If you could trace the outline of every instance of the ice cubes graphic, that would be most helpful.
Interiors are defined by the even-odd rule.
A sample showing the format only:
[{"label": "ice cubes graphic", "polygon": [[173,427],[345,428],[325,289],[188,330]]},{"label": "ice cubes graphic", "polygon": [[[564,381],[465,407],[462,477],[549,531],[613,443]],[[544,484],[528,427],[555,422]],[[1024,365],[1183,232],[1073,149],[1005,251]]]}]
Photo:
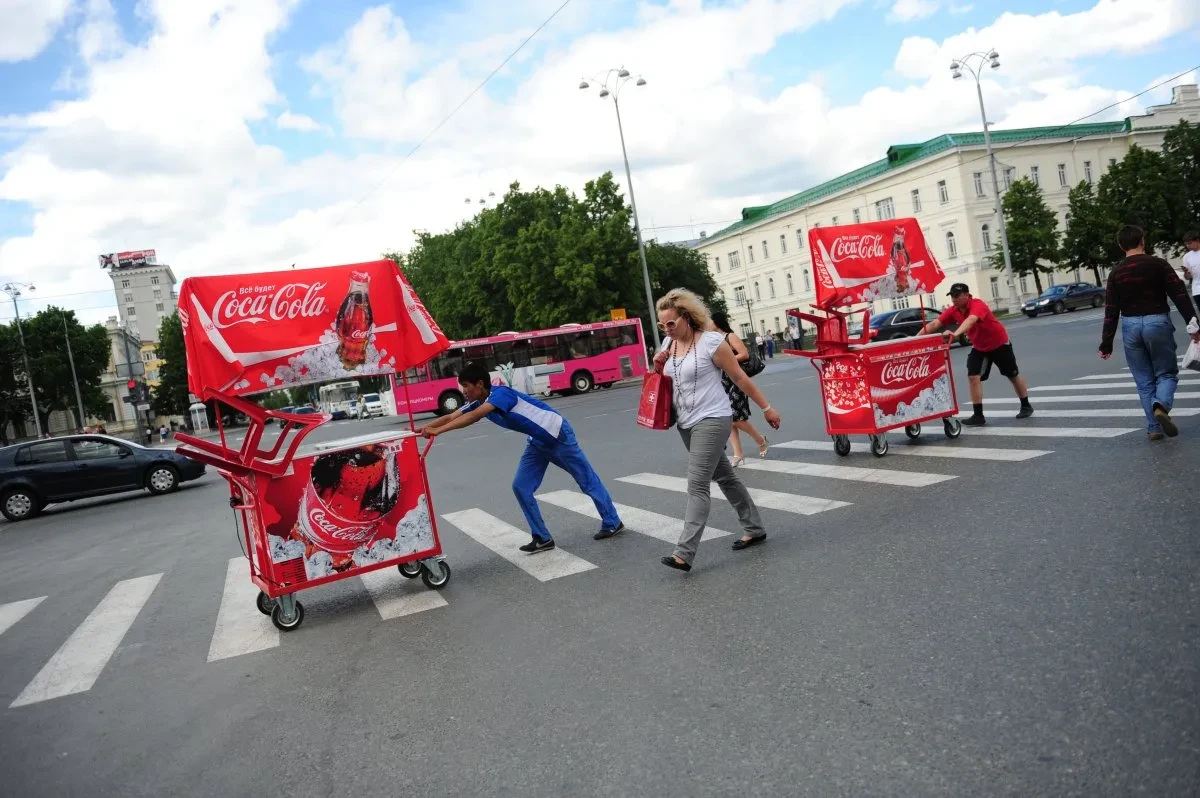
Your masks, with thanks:
[{"label": "ice cubes graphic", "polygon": [[884,414],[878,404],[873,403],[876,427],[888,427],[907,423],[917,419],[940,413],[946,413],[953,409],[953,399],[951,390],[949,372],[935,379],[931,386],[922,391],[916,396],[911,404],[898,403],[895,414]]},{"label": "ice cubes graphic", "polygon": [[287,365],[278,366],[272,376],[263,378],[269,387],[282,383],[292,384],[312,382],[343,377],[349,373],[385,371],[394,367],[395,357],[385,358],[386,352],[376,349],[374,332],[369,335],[365,362],[359,367],[348,370],[343,366],[337,352],[339,340],[333,324],[322,333],[318,344],[288,359]]},{"label": "ice cubes graphic", "polygon": [[889,299],[894,297],[915,295],[927,292],[924,285],[910,274],[907,291],[901,292],[897,290],[895,273],[890,273],[863,288],[861,302],[870,302],[880,299]]},{"label": "ice cubes graphic", "polygon": [[422,494],[418,499],[416,506],[411,510],[397,523],[395,538],[377,540],[369,546],[360,546],[354,551],[353,559],[356,566],[372,564],[428,550],[434,545],[432,524],[429,513],[426,497]]},{"label": "ice cubes graphic", "polygon": [[318,550],[309,558],[305,559],[305,570],[308,579],[312,580],[335,574],[331,555],[327,552]]},{"label": "ice cubes graphic", "polygon": [[304,556],[304,542],[294,539],[286,539],[276,535],[268,535],[272,562],[279,563],[298,558]]}]

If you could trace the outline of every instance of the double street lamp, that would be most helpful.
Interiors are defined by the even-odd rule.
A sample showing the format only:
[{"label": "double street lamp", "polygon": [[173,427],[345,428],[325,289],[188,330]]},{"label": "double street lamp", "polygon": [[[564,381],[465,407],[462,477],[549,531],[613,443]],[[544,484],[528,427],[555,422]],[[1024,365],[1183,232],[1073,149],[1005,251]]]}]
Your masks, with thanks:
[{"label": "double street lamp", "polygon": [[584,90],[591,88],[591,82],[596,82],[600,86],[599,97],[603,99],[611,96],[617,117],[619,133],[630,198],[634,224],[644,279],[644,286],[650,314],[650,328],[653,336],[656,352],[659,348],[661,343],[656,321],[655,306],[636,203],[629,162],[623,132],[618,99],[621,89],[632,79],[638,87],[646,85],[646,80],[639,75],[635,80],[627,69],[621,68],[612,69],[593,77],[590,83],[588,79],[580,80],[579,89]]},{"label": "double street lamp", "polygon": [[995,199],[995,209],[1003,257],[1005,278],[1007,282],[1010,306],[1009,311],[1014,312],[1020,308],[1020,299],[1017,293],[1012,267],[997,173],[996,158],[991,146],[989,125],[984,104],[981,86],[981,77],[985,65],[994,70],[1000,67],[999,55],[994,49],[987,52],[975,52],[951,61],[950,70],[954,79],[961,79],[964,69],[975,79],[983,129],[986,150],[989,161]]},{"label": "double street lamp", "polygon": [[34,386],[26,349],[20,317],[18,301],[22,294],[23,290],[31,291],[35,290],[35,286],[29,284],[10,282],[0,286],[0,289],[12,299],[19,335],[25,373],[37,435],[40,440],[43,435],[34,392]]}]

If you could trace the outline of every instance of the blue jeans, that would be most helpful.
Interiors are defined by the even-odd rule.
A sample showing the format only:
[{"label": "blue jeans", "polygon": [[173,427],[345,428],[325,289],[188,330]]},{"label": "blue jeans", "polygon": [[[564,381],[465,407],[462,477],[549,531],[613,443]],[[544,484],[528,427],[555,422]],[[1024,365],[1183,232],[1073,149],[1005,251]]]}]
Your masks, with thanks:
[{"label": "blue jeans", "polygon": [[1168,313],[1142,316],[1122,317],[1121,326],[1124,350],[1127,363],[1135,382],[1146,419],[1148,433],[1162,432],[1153,414],[1155,404],[1162,406],[1167,411],[1171,410],[1178,381],[1178,359],[1173,324]]},{"label": "blue jeans", "polygon": [[610,495],[578,444],[571,427],[564,422],[558,441],[555,445],[545,445],[530,439],[521,458],[512,486],[517,501],[531,529],[533,537],[540,541],[547,541],[552,537],[543,520],[535,495],[542,482],[549,463],[554,463],[572,476],[581,490],[592,499],[600,516],[603,529],[614,529],[622,524]]}]

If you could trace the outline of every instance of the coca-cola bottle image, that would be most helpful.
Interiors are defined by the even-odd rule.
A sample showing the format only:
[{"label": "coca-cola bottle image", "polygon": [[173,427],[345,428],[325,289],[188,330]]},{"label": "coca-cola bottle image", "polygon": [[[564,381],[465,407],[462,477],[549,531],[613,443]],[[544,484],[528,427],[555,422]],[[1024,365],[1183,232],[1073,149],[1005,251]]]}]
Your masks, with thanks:
[{"label": "coca-cola bottle image", "polygon": [[911,259],[905,245],[905,228],[897,227],[894,232],[890,258],[890,265],[895,277],[897,291],[902,293],[908,290],[908,275]]},{"label": "coca-cola bottle image", "polygon": [[366,360],[368,339],[373,323],[373,315],[369,298],[369,274],[362,272],[353,272],[351,276],[349,290],[337,313],[335,325],[339,341],[337,353],[343,367],[347,369],[353,369],[364,364]]}]

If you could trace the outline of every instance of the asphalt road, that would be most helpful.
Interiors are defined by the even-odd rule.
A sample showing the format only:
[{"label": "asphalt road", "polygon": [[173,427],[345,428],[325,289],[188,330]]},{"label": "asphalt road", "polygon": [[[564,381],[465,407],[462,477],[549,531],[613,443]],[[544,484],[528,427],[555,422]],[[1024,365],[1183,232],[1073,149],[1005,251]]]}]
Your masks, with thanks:
[{"label": "asphalt road", "polygon": [[[946,441],[937,427],[913,445],[894,433],[889,456],[835,455],[824,432],[814,371],[805,360],[775,359],[757,380],[785,419],[769,456],[741,474],[758,495],[771,538],[761,547],[733,553],[730,536],[705,541],[690,575],[657,563],[671,548],[650,512],[677,526],[684,510],[685,454],[677,434],[635,427],[636,388],[557,400],[630,523],[629,533],[597,543],[594,519],[545,500],[542,510],[572,568],[542,580],[484,546],[445,517],[525,527],[509,487],[523,441],[486,423],[438,439],[427,462],[452,582],[438,594],[396,576],[373,593],[357,578],[300,594],[308,614],[301,629],[280,636],[253,607],[231,515],[225,485],[214,473],[168,497],[131,495],[51,509],[40,519],[0,528],[0,794],[13,796],[644,795],[1185,795],[1200,791],[1200,588],[1194,501],[1200,437],[1200,374],[1185,376],[1178,403],[1181,438],[1150,443],[1121,356],[1098,361],[1099,314],[1082,312],[1008,324],[1038,415],[1018,423],[1011,388],[996,376],[987,385],[989,432]],[[552,469],[541,492],[571,507],[577,495],[569,477]],[[737,534],[732,508],[716,499],[712,527]],[[211,655],[231,624],[245,653]],[[395,423],[386,419],[320,430],[332,437]],[[954,350],[959,392],[965,407],[964,350]]]}]

